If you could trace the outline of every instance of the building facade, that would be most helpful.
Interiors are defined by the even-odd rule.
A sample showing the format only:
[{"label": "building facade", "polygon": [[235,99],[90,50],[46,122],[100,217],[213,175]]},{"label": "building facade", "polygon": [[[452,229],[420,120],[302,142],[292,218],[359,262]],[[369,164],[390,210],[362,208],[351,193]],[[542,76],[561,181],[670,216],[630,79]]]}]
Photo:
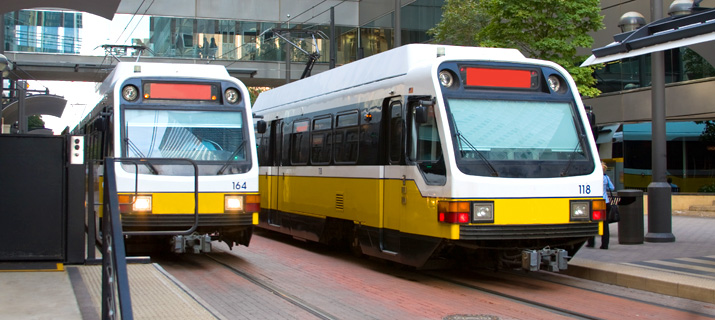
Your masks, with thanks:
[{"label": "building facade", "polygon": [[[672,49],[665,52],[667,175],[673,186],[672,191],[684,193],[715,192],[715,112],[712,93],[715,88],[715,46],[711,42],[697,45]],[[651,55],[647,54],[608,63],[594,73],[602,94],[596,98],[584,99],[584,104],[592,106],[600,131],[598,142],[601,158],[609,164],[613,180],[620,188],[646,190],[652,179],[651,172]],[[613,36],[622,32],[619,26],[619,18],[627,12],[637,12],[645,17],[646,23],[650,22],[651,0],[624,1],[626,0],[602,1],[602,13],[606,28],[594,34],[594,48],[604,47],[614,41]],[[715,1],[704,0],[700,4],[701,8],[715,8]],[[663,12],[667,17],[672,1],[663,1]]]}]

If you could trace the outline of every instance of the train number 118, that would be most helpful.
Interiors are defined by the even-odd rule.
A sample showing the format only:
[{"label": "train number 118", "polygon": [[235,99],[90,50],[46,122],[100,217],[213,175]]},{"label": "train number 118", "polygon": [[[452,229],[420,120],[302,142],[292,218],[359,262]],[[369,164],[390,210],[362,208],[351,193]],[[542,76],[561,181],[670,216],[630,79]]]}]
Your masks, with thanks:
[{"label": "train number 118", "polygon": [[589,185],[579,185],[579,194],[590,194],[591,192],[591,186]]}]

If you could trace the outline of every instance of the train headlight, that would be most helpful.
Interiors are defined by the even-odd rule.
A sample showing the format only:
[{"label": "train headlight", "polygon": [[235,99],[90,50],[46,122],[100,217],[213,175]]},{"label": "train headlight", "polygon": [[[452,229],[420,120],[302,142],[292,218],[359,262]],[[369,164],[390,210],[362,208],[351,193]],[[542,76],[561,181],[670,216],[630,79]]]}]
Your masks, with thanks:
[{"label": "train headlight", "polygon": [[132,206],[132,211],[136,212],[147,213],[152,211],[152,197],[149,195],[140,195],[135,198],[133,203]]},{"label": "train headlight", "polygon": [[590,220],[591,216],[591,201],[571,201],[570,206],[570,221],[586,221]]},{"label": "train headlight", "polygon": [[472,221],[476,223],[493,222],[494,220],[494,202],[474,202],[472,210]]},{"label": "train headlight", "polygon": [[235,213],[244,211],[244,197],[241,195],[225,195],[224,210],[228,213]]},{"label": "train headlight", "polygon": [[233,88],[228,88],[230,89],[225,90],[224,95],[226,101],[231,104],[235,104],[239,102],[240,98],[240,95],[237,89]]},{"label": "train headlight", "polygon": [[127,85],[123,87],[122,92],[122,97],[126,100],[131,102],[137,100],[137,99],[139,95],[139,91],[137,87],[133,85]]},{"label": "train headlight", "polygon": [[563,85],[563,80],[561,77],[552,74],[548,76],[547,81],[548,85],[552,92],[559,93],[563,93],[566,91],[564,86]]},{"label": "train headlight", "polygon": [[448,88],[452,87],[455,83],[454,79],[456,79],[454,75],[451,71],[447,70],[443,70],[438,73],[440,84],[445,87]]}]

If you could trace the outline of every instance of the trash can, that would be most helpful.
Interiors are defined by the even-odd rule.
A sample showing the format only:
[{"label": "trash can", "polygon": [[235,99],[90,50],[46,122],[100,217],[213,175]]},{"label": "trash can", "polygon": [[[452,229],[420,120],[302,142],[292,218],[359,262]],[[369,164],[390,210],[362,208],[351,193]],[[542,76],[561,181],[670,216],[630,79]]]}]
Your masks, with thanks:
[{"label": "trash can", "polygon": [[627,190],[618,190],[617,195],[620,199],[619,205],[620,220],[618,223],[618,238],[619,244],[642,244],[644,241],[644,220],[643,197],[643,191],[639,190],[625,189]]}]

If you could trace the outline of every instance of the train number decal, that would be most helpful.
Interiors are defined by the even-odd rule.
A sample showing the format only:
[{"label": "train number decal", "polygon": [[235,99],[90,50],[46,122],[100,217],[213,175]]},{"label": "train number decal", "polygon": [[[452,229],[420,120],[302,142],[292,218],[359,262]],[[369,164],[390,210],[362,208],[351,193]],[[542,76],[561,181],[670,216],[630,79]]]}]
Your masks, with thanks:
[{"label": "train number decal", "polygon": [[579,185],[579,194],[590,194],[591,192],[591,186],[589,185]]}]

